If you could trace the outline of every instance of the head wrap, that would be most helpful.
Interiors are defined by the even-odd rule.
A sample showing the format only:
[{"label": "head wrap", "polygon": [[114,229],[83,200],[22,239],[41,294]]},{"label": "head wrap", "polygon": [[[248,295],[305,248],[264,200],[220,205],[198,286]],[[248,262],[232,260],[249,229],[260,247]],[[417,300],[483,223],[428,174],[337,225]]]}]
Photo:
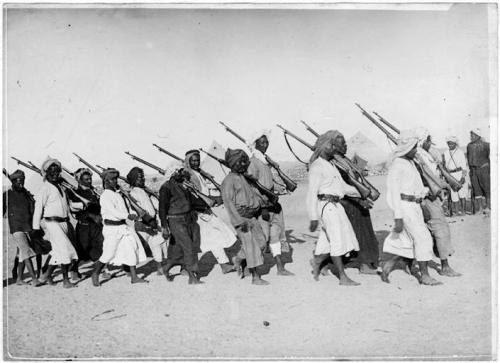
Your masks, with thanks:
[{"label": "head wrap", "polygon": [[[431,136],[428,129],[424,127],[418,127],[409,131],[414,133],[414,136],[418,138],[418,142],[419,146],[422,146],[425,141]],[[432,141],[431,139],[431,145],[435,145]]]},{"label": "head wrap", "polygon": [[75,171],[74,176],[77,182],[80,183],[81,183],[81,178],[84,176],[82,175],[88,174],[91,176],[93,175],[92,171],[90,169],[86,168],[80,168]]},{"label": "head wrap", "polygon": [[225,156],[225,160],[231,170],[244,156],[249,156],[241,149],[229,149],[229,147],[226,151]]},{"label": "head wrap", "polygon": [[183,163],[177,160],[174,160],[176,161],[172,161],[170,164],[169,163],[165,169],[165,176],[167,180],[171,178],[174,173],[175,173],[184,167]]},{"label": "head wrap", "polygon": [[107,168],[101,173],[101,177],[104,183],[108,181],[116,175],[117,176],[119,176],[119,171],[113,168]]},{"label": "head wrap", "polygon": [[318,137],[315,143],[314,147],[314,151],[310,159],[310,164],[316,160],[324,150],[330,141],[334,140],[339,136],[344,136],[339,131],[335,130],[329,130],[323,134]]},{"label": "head wrap", "polygon": [[269,140],[270,133],[271,135],[271,130],[269,129],[263,129],[253,133],[248,139],[249,147],[252,151],[255,147],[256,141],[262,137],[262,136],[266,136]]},{"label": "head wrap", "polygon": [[450,135],[446,137],[446,142],[452,142],[458,145],[459,142],[457,137],[453,135]]},{"label": "head wrap", "polygon": [[410,151],[418,144],[419,140],[418,136],[415,134],[414,130],[402,130],[399,135],[396,148],[393,153],[393,158],[400,157],[404,156]]},{"label": "head wrap", "polygon": [[60,168],[61,168],[61,163],[56,159],[48,157],[43,163],[41,167],[41,170],[43,178],[45,181],[47,171],[50,166],[55,164],[56,165]]},{"label": "head wrap", "polygon": [[16,170],[8,176],[9,180],[12,181],[13,181],[18,178],[25,178],[25,173],[22,171],[18,169],[19,170]]},{"label": "head wrap", "polygon": [[471,132],[480,137],[482,137],[482,136],[480,128],[475,128],[471,130]]},{"label": "head wrap", "polygon": [[144,170],[138,167],[133,167],[129,172],[126,177],[127,180],[129,184],[134,185],[139,176],[140,173],[144,174]]},{"label": "head wrap", "polygon": [[196,155],[200,156],[200,151],[196,149],[192,149],[192,150],[187,151],[185,155],[184,166],[184,168],[189,169],[191,169],[190,162],[190,160],[192,156]]}]

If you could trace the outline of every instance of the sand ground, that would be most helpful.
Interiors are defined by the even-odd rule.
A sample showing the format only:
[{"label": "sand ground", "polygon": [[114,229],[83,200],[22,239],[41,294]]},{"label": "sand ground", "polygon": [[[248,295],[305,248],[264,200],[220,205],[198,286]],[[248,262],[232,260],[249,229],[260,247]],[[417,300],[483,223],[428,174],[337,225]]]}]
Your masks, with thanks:
[{"label": "sand ground", "polygon": [[[496,267],[492,270],[491,253],[497,254],[496,245],[491,243],[490,219],[481,215],[450,218],[450,226],[456,253],[450,260],[453,267],[464,275],[458,278],[442,278],[432,269],[431,274],[445,284],[436,287],[420,286],[414,278],[399,269],[391,274],[391,284],[382,283],[378,276],[359,275],[357,269],[348,269],[347,273],[362,285],[357,287],[341,287],[333,275],[322,277],[318,283],[311,278],[309,262],[317,233],[309,234],[305,207],[305,185],[301,185],[293,195],[282,198],[293,262],[286,266],[297,275],[293,277],[278,277],[274,266],[264,277],[272,284],[265,287],[253,286],[248,278],[240,279],[234,274],[223,275],[211,256],[204,256],[205,265],[212,268],[203,285],[187,286],[187,277],[180,276],[170,283],[146,266],[141,270],[148,274],[149,284],[131,285],[127,276],[114,278],[99,288],[93,287],[89,278],[79,282],[78,288],[67,290],[60,284],[37,288],[7,284],[6,275],[12,266],[13,245],[4,239],[4,251],[11,255],[8,262],[4,256],[4,358],[171,358],[178,357],[265,358],[312,357],[359,358],[413,358],[492,359],[492,318],[492,276],[496,276]],[[372,212],[373,225],[381,239],[392,226],[391,215],[385,203],[384,178],[375,176],[372,180],[383,193]],[[268,270],[273,260],[267,255]],[[88,264],[81,271],[88,271],[92,265]]]}]

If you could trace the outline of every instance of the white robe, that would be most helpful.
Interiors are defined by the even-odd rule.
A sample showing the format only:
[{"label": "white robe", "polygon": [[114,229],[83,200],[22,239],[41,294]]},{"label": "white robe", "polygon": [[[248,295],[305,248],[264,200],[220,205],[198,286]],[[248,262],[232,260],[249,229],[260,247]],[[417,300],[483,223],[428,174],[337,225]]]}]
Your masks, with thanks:
[{"label": "white robe", "polygon": [[461,167],[463,170],[450,173],[455,179],[459,180],[463,177],[465,178],[465,182],[462,187],[458,192],[451,190],[451,198],[453,202],[458,202],[460,198],[467,198],[469,193],[467,173],[467,163],[466,158],[464,152],[457,147],[453,150],[449,150],[449,149],[444,152],[445,163],[445,167],[449,170],[453,170]]},{"label": "white robe", "polygon": [[318,158],[310,165],[309,176],[309,185],[307,195],[307,209],[310,220],[321,220],[322,226],[315,250],[315,255],[326,254],[333,256],[342,256],[354,250],[359,252],[359,245],[351,224],[341,204],[318,200],[318,194],[328,194],[338,196],[340,199],[347,195],[359,197],[359,192],[353,187],[345,183],[336,167],[334,165],[322,158]]}]

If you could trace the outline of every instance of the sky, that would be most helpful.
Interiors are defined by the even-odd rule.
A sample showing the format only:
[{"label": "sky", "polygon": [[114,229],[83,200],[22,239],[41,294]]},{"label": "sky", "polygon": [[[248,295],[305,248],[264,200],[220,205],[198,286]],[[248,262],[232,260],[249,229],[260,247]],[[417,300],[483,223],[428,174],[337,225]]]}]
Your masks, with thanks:
[{"label": "sky", "polygon": [[[137,164],[123,153],[128,150],[163,168],[172,160],[152,147],[153,142],[180,156],[190,149],[209,146],[214,139],[226,147],[242,148],[243,144],[226,132],[217,122],[223,121],[246,137],[261,129],[272,129],[268,154],[276,160],[294,161],[276,124],[281,124],[313,144],[314,139],[298,121],[304,120],[320,132],[336,128],[349,137],[360,131],[385,150],[391,150],[388,141],[377,128],[364,118],[353,103],[358,102],[369,111],[376,111],[401,129],[422,126],[429,128],[437,146],[444,147],[446,134],[455,133],[463,146],[469,141],[469,130],[477,126],[487,135],[491,122],[496,122],[496,92],[493,99],[489,80],[496,80],[497,70],[490,65],[496,61],[496,28],[488,27],[488,4],[451,5],[448,11],[244,9],[211,9],[37,8],[20,5],[4,10],[4,75],[3,162],[10,172],[18,167],[11,156],[41,164],[48,155],[59,158],[67,168],[74,170],[82,166],[71,153],[76,152],[94,164],[117,167],[124,173]],[[297,153],[306,159],[310,153],[299,144],[294,144]]]}]

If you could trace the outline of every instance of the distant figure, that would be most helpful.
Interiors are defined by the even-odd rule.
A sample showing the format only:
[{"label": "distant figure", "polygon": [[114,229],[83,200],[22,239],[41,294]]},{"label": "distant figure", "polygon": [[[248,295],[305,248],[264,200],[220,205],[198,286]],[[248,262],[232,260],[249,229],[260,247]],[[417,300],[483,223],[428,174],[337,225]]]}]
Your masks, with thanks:
[{"label": "distant figure", "polygon": [[458,215],[463,215],[466,210],[466,198],[468,193],[467,170],[467,163],[465,155],[463,151],[458,148],[458,138],[455,136],[448,136],[446,139],[449,150],[445,150],[443,155],[445,167],[452,176],[459,181],[462,186],[457,192],[450,188],[450,192],[452,203],[452,210],[458,210]]},{"label": "distant figure", "polygon": [[420,204],[429,191],[423,184],[421,176],[415,164],[414,159],[417,153],[418,139],[414,132],[409,130],[401,130],[396,149],[393,154],[393,160],[389,168],[387,179],[387,201],[394,214],[395,225],[393,230],[384,241],[383,251],[395,255],[382,264],[382,281],[389,283],[389,275],[397,261],[403,257],[407,260],[416,259],[421,273],[421,283],[428,285],[437,285],[442,284],[430,276],[428,270],[428,262],[433,259],[433,242],[431,234],[424,221],[423,213]]},{"label": "distant figure", "polygon": [[490,145],[482,139],[479,128],[475,128],[470,133],[471,141],[467,146],[467,158],[469,166],[473,194],[475,198],[475,212],[480,211],[482,207],[481,199],[484,197],[486,200],[486,208],[485,212],[489,212],[490,208],[490,164],[489,160],[490,152]]},{"label": "distant figure", "polygon": [[32,279],[31,284],[36,287],[42,285],[35,273],[31,258],[37,255],[30,246],[29,241],[28,232],[32,231],[32,217],[34,209],[34,200],[32,195],[24,188],[25,174],[22,170],[17,170],[8,176],[13,186],[3,194],[3,214],[7,215],[10,232],[17,246],[19,260],[16,281],[17,285],[27,284],[22,279],[24,267],[26,266]]},{"label": "distant figure", "polygon": [[[271,206],[267,197],[262,195],[265,205],[270,205],[263,209],[258,219],[270,248],[272,254],[275,259],[277,268],[277,274],[283,276],[293,276],[294,274],[285,268],[281,258],[282,250],[282,246],[288,247],[286,239],[284,218],[280,203]],[[274,191],[275,188],[271,166],[265,158],[265,153],[269,147],[268,132],[262,131],[254,135],[251,139],[253,152],[250,160],[250,164],[248,170],[248,174],[256,179],[267,189]]]},{"label": "distant figure", "polygon": [[330,162],[334,157],[336,139],[343,136],[339,131],[330,130],[317,138],[315,145],[315,150],[310,160],[309,177],[309,184],[306,203],[310,222],[309,231],[314,232],[318,227],[320,219],[322,223],[322,228],[314,251],[313,268],[313,278],[318,280],[322,263],[331,256],[337,272],[340,285],[349,285],[354,286],[359,284],[348,277],[345,272],[342,257],[353,251],[359,251],[359,245],[353,228],[340,201],[346,195],[354,197],[361,197],[356,188],[345,183],[335,165]]}]

